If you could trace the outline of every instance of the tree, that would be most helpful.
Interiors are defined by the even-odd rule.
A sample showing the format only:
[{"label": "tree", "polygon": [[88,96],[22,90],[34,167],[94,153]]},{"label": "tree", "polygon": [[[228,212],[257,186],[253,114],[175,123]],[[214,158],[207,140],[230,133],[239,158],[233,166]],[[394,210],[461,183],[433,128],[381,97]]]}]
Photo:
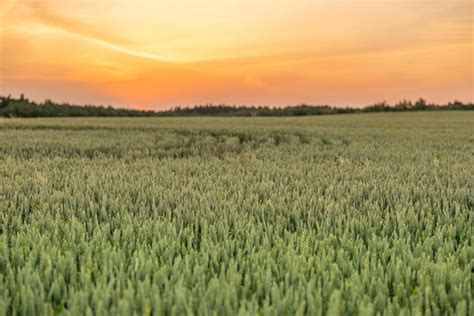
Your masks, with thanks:
[{"label": "tree", "polygon": [[427,108],[427,106],[426,101],[422,98],[420,98],[415,104],[415,108],[418,110],[423,110]]}]

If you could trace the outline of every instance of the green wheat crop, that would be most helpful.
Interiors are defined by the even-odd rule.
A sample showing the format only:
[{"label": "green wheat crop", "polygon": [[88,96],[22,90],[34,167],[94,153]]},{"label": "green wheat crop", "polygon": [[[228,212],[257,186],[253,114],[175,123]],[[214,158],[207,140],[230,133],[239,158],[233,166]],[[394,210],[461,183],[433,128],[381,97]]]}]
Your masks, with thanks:
[{"label": "green wheat crop", "polygon": [[435,314],[473,315],[472,273],[474,260],[473,236],[474,112],[439,112],[434,113],[368,114],[296,118],[240,118],[20,119],[0,120],[0,314],[145,315],[244,315]]}]

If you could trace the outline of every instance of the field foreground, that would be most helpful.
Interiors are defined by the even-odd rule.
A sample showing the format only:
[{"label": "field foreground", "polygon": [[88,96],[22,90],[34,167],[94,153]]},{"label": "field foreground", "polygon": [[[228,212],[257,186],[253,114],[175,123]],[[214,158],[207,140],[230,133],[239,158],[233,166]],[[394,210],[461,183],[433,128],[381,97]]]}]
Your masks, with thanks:
[{"label": "field foreground", "polygon": [[438,112],[434,113],[368,114],[295,118],[236,118],[20,119],[0,120],[0,314],[145,314],[218,314],[312,315],[421,313],[471,315],[474,309],[472,298],[473,236],[474,112]]}]

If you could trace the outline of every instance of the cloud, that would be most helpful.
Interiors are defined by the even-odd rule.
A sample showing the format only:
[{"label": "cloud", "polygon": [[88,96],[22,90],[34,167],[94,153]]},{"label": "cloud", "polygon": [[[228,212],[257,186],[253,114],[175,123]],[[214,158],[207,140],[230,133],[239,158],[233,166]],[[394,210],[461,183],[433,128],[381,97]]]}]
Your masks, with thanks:
[{"label": "cloud", "polygon": [[174,63],[179,62],[179,60],[173,58],[167,57],[152,53],[136,50],[135,50],[126,46],[131,44],[126,41],[126,40],[108,33],[97,30],[97,26],[93,26],[70,18],[59,15],[52,11],[46,6],[39,2],[33,2],[28,4],[29,7],[34,17],[44,25],[58,29],[76,36],[78,36],[101,46],[121,53],[140,58],[142,58],[159,62]]}]

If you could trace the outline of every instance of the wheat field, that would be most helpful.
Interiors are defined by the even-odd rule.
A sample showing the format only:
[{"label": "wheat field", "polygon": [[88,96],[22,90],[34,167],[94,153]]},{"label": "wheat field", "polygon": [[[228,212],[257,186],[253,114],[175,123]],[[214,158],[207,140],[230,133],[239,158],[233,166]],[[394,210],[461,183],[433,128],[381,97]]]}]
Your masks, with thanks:
[{"label": "wheat field", "polygon": [[400,314],[473,315],[472,275],[474,259],[472,226],[474,201],[474,112],[427,112],[341,115],[297,118],[146,118],[0,119],[0,315],[64,314],[81,315],[285,315]]}]

